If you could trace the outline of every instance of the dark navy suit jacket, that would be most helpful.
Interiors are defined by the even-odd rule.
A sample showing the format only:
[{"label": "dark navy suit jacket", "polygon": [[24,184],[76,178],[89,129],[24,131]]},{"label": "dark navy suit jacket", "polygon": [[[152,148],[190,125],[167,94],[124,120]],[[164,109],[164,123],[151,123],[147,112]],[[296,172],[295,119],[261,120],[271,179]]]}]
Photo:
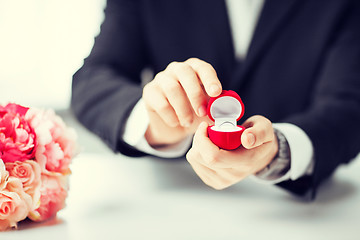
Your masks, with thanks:
[{"label": "dark navy suit jacket", "polygon": [[109,0],[105,13],[105,19],[90,55],[85,61],[83,66],[73,77],[72,109],[82,123],[101,137],[114,151],[133,156],[140,154],[121,140],[125,121],[134,106],[141,97],[142,91],[140,73],[144,68],[150,68],[156,73],[165,69],[171,61],[183,61],[191,57],[197,57],[212,64],[216,70],[224,88],[237,91],[243,100],[246,110],[243,120],[255,114],[263,115],[273,122],[285,122],[295,124],[305,131],[313,143],[315,158],[314,175],[294,181],[286,181],[279,185],[295,193],[303,194],[310,189],[314,189],[336,169],[340,164],[349,162],[360,150],[360,5],[357,0],[266,0],[248,52],[247,58],[241,62],[236,61],[228,17],[224,0]]}]

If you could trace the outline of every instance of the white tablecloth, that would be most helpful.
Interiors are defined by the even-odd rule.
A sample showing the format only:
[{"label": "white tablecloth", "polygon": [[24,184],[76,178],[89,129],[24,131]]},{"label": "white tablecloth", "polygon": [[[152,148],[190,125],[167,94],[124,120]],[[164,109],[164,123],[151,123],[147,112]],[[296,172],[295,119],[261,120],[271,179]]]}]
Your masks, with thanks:
[{"label": "white tablecloth", "polygon": [[59,213],[57,218],[41,224],[27,223],[20,224],[19,230],[0,233],[0,240],[35,239],[68,240],[95,239],[99,240],[118,239],[269,239],[305,240],[310,239],[360,239],[360,159],[340,168],[332,179],[323,185],[316,200],[312,202],[307,199],[295,197],[275,186],[263,185],[247,180],[225,190],[217,191],[204,185],[184,159],[174,160],[163,160],[151,157],[133,158],[113,154],[99,139],[87,131],[70,117],[67,112],[63,112],[66,121],[78,131],[82,152],[73,160],[69,195],[67,201],[67,207]]}]

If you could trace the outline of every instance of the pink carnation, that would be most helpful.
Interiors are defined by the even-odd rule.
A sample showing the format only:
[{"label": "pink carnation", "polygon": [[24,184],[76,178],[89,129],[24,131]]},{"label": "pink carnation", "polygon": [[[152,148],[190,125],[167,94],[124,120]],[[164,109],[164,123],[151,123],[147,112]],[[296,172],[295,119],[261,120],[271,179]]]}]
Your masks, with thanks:
[{"label": "pink carnation", "polygon": [[40,203],[40,207],[34,211],[30,212],[29,216],[28,216],[31,220],[36,221],[43,221],[51,218],[55,216],[57,212],[65,207],[65,201],[67,194],[68,187],[67,180],[67,176],[52,176],[42,175],[42,181]]},{"label": "pink carnation", "polygon": [[55,172],[65,174],[69,174],[69,165],[76,152],[76,135],[73,129],[67,128],[65,124],[60,117],[59,117],[51,110],[46,111],[35,109],[31,109],[27,112],[26,117],[30,122],[31,125],[35,130],[37,137],[37,143],[38,143],[35,155],[35,159],[39,164],[43,172],[50,174],[50,172]]},{"label": "pink carnation", "polygon": [[6,169],[9,173],[10,176],[18,178],[22,182],[25,193],[31,196],[33,205],[32,210],[37,208],[39,203],[40,195],[41,175],[41,171],[40,167],[37,162],[31,160],[27,160],[23,162],[5,163]]},{"label": "pink carnation", "polygon": [[32,200],[30,196],[24,192],[21,181],[18,178],[10,177],[7,183],[6,188],[0,191],[0,232],[9,228],[16,227],[18,222],[26,218],[30,209],[32,204]]},{"label": "pink carnation", "polygon": [[24,161],[33,158],[35,153],[36,141],[35,134],[32,127],[28,123],[25,119],[25,114],[28,109],[16,104],[9,104],[4,107],[0,105],[0,158],[5,162]]}]

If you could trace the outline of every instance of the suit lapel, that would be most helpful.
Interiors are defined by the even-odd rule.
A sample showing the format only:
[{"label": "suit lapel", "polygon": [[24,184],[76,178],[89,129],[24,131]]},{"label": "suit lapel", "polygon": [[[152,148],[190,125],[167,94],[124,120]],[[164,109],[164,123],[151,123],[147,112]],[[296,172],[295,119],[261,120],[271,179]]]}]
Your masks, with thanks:
[{"label": "suit lapel", "polygon": [[250,70],[254,68],[261,58],[266,52],[271,42],[275,40],[278,33],[282,26],[287,23],[287,20],[295,7],[300,1],[296,0],[265,0],[265,3],[253,36],[248,52],[247,57],[240,68],[237,69],[231,81],[231,87],[234,88],[239,87],[246,78]]}]

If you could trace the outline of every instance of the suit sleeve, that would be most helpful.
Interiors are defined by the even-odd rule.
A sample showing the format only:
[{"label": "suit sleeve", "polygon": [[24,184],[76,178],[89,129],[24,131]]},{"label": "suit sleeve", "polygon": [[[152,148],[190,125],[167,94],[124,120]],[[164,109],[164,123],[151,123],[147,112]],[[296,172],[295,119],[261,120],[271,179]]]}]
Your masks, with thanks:
[{"label": "suit sleeve", "polygon": [[349,11],[345,14],[333,36],[325,54],[326,56],[322,66],[310,106],[305,112],[289,117],[286,121],[296,125],[303,129],[310,138],[314,147],[314,157],[315,161],[314,170],[312,176],[306,176],[301,179],[294,181],[286,181],[278,185],[299,194],[303,194],[310,189],[315,189],[313,192],[313,198],[319,184],[329,177],[340,164],[347,163],[352,159],[356,157],[360,150],[360,13],[359,3],[353,1],[354,5],[349,7]]},{"label": "suit sleeve", "polygon": [[140,73],[147,63],[147,58],[142,30],[140,8],[137,0],[109,0],[105,12],[105,19],[101,27],[101,33],[95,38],[95,42],[89,57],[85,59],[83,66],[77,71],[73,77],[71,106],[74,113],[82,124],[102,138],[113,151],[119,151],[128,155],[140,155],[142,154],[120,140],[123,131],[123,127],[129,114],[142,95],[142,90],[140,77]]}]

